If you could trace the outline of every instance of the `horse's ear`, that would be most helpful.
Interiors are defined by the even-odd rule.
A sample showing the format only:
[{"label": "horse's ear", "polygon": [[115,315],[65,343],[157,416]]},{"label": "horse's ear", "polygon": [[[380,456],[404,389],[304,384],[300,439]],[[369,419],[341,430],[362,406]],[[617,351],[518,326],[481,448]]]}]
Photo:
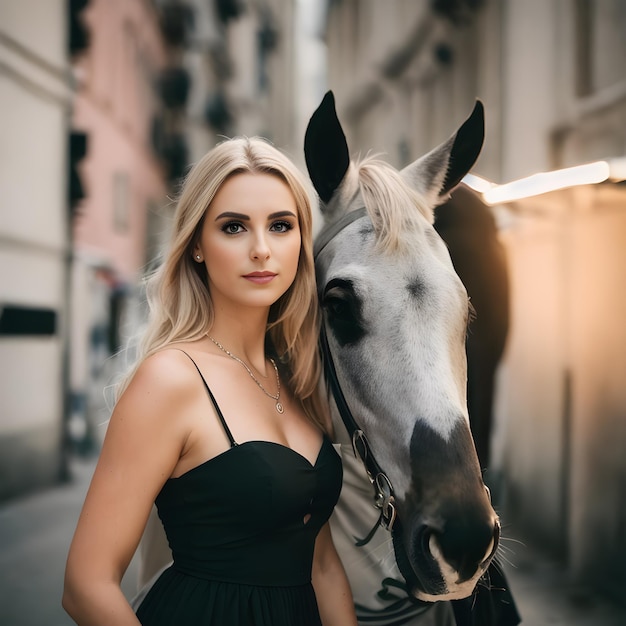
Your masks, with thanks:
[{"label": "horse's ear", "polygon": [[446,141],[402,170],[401,174],[408,183],[422,193],[430,202],[431,206],[436,206],[445,200],[448,194],[461,180],[474,164],[482,148],[484,137],[484,107],[478,99],[472,113],[459,129]]},{"label": "horse's ear", "polygon": [[336,113],[334,97],[332,91],[328,91],[317,109],[310,118],[305,135],[304,149],[307,168],[313,184],[320,198],[324,203],[328,203],[341,182],[349,166],[349,153],[346,139]]}]

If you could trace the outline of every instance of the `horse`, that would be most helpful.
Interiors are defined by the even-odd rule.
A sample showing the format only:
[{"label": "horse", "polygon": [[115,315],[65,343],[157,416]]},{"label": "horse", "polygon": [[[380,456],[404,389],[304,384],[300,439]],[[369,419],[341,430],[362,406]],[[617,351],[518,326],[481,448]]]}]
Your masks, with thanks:
[{"label": "horse", "polygon": [[505,250],[497,235],[497,226],[492,212],[478,194],[462,182],[452,193],[448,200],[436,208],[434,227],[448,247],[454,268],[466,288],[475,313],[467,335],[466,348],[468,367],[467,401],[471,428],[481,468],[489,470],[491,458],[490,447],[496,370],[504,352],[509,328],[509,277]]},{"label": "horse", "polygon": [[[344,133],[338,118],[332,92],[328,92],[310,119],[305,136],[305,157],[309,176],[318,195],[323,224],[315,243],[318,298],[323,313],[322,330],[334,380],[344,396],[330,404],[344,467],[344,488],[331,522],[333,536],[351,584],[359,619],[371,624],[404,624],[424,611],[424,603],[470,598],[493,560],[499,543],[500,523],[485,486],[470,429],[466,396],[466,335],[471,308],[465,287],[454,269],[447,246],[434,229],[434,207],[444,202],[479,156],[484,136],[484,112],[480,101],[460,128],[446,141],[400,171],[373,157],[352,161]],[[355,425],[345,427],[339,405],[349,405]],[[374,531],[378,522],[393,529],[391,538]],[[376,459],[365,471],[353,447],[361,456]],[[393,510],[379,513],[371,503]]]}]

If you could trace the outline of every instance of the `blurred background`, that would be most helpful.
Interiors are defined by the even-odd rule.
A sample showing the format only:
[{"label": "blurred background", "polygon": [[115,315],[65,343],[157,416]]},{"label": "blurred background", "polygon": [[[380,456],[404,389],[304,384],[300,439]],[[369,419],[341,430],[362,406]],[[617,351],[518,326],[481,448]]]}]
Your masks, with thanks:
[{"label": "blurred background", "polygon": [[[482,458],[508,533],[561,564],[568,576],[614,602],[624,602],[626,585],[626,81],[626,1],[613,0],[0,0],[0,516],[33,494],[45,494],[76,479],[76,461],[96,457],[110,410],[110,387],[124,362],[115,356],[146,319],[141,278],[153,268],[167,239],[178,185],[187,168],[225,135],[265,135],[302,166],[305,124],[327,89],[332,89],[352,153],[379,152],[396,167],[403,166],[448,137],[481,98],[486,108],[486,145],[467,183],[476,189],[505,256],[506,342],[487,404],[493,416],[486,432],[490,449]],[[453,254],[460,276],[473,275]],[[10,553],[7,534],[0,538],[0,552]],[[486,246],[476,233],[475,251]],[[76,517],[66,523],[71,537]]]}]

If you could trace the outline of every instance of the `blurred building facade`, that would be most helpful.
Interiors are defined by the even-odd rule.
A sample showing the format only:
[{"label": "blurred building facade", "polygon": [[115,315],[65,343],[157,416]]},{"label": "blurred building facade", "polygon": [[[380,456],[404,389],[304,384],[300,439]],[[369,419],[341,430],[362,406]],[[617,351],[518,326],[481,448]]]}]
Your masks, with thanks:
[{"label": "blurred building facade", "polygon": [[221,8],[217,15],[223,15],[225,6],[238,7],[230,10],[231,17],[222,27],[221,53],[228,60],[219,73],[219,82],[208,105],[222,100],[228,113],[229,124],[222,128],[212,123],[216,131],[229,135],[263,136],[294,156],[301,144],[294,144],[296,120],[295,96],[296,58],[295,24],[297,4],[296,0],[252,0],[246,1],[224,0],[216,4]]},{"label": "blurred building facade", "polygon": [[[606,181],[507,203],[497,210],[501,225],[500,235],[507,248],[511,278],[512,329],[497,392],[493,470],[502,476],[506,533],[527,538],[564,560],[574,576],[620,598],[626,579],[626,456],[626,333],[623,322],[626,312],[626,200],[623,186]],[[486,107],[486,143],[474,172],[497,183],[606,158],[622,158],[626,153],[626,71],[622,61],[626,52],[626,5],[618,0],[529,0],[450,0],[378,2],[374,0],[329,0],[326,28],[329,86],[334,90],[348,139],[355,151],[382,151],[393,165],[402,166],[446,138],[480,98]]]},{"label": "blurred building facade", "polygon": [[65,0],[26,0],[0,3],[0,137],[0,191],[0,369],[0,499],[59,480],[64,472],[64,420],[67,380],[68,287],[70,260],[70,225],[72,205],[80,194],[79,186],[70,183],[69,169],[72,158],[78,159],[83,145],[81,136],[72,135],[70,120],[73,84],[69,61],[72,48],[81,48],[81,33],[70,27],[72,22]]}]

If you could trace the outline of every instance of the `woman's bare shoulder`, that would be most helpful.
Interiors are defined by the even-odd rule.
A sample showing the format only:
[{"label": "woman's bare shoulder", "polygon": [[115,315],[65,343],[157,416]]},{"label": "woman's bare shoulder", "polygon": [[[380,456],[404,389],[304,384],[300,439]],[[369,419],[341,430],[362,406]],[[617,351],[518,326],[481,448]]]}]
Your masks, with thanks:
[{"label": "woman's bare shoulder", "polygon": [[168,403],[184,403],[198,387],[198,374],[192,361],[182,350],[174,348],[165,348],[144,359],[138,367],[120,401],[130,397],[136,400],[145,399],[149,404]]}]

